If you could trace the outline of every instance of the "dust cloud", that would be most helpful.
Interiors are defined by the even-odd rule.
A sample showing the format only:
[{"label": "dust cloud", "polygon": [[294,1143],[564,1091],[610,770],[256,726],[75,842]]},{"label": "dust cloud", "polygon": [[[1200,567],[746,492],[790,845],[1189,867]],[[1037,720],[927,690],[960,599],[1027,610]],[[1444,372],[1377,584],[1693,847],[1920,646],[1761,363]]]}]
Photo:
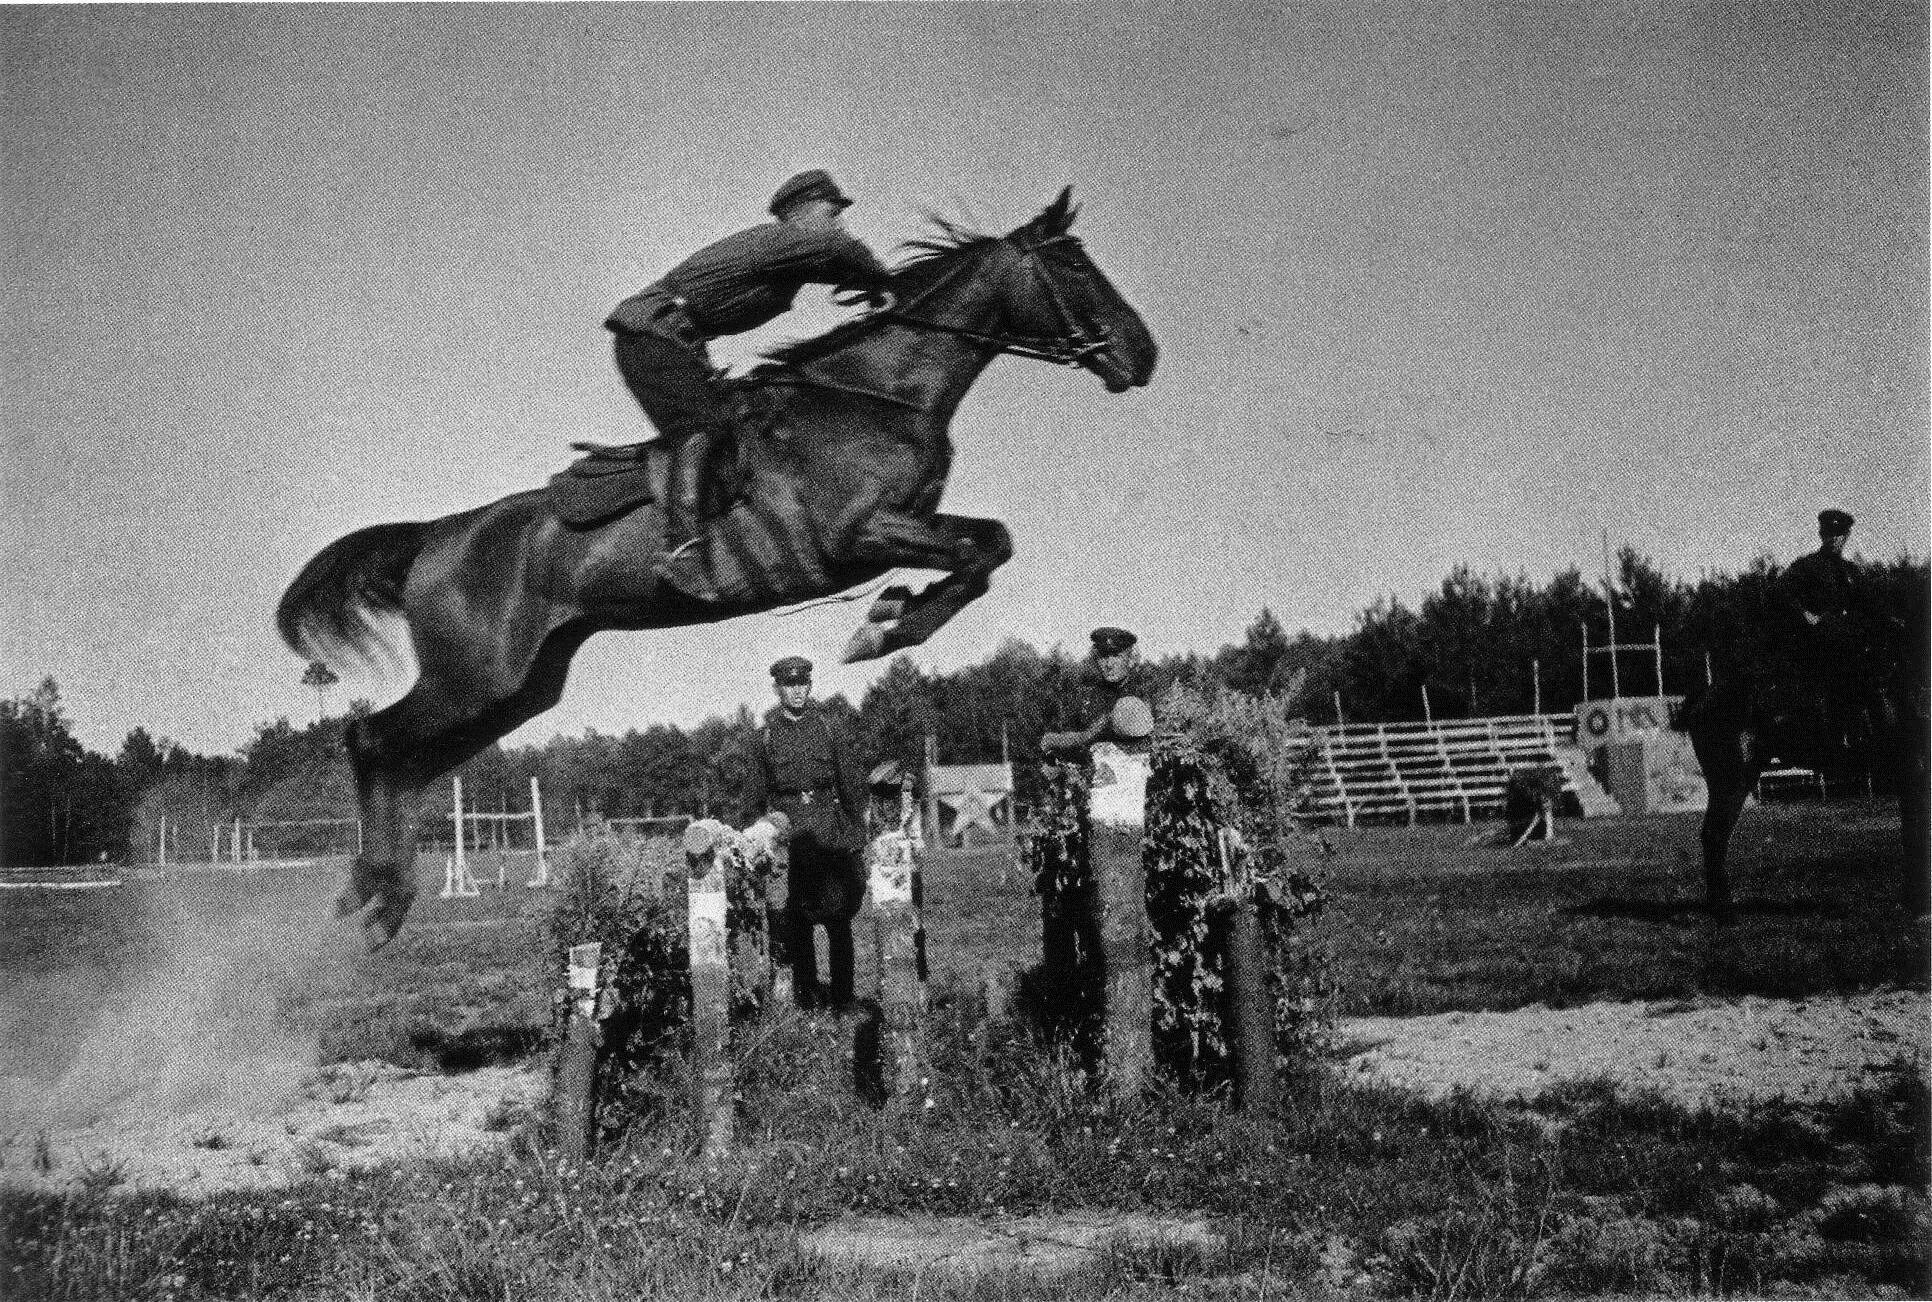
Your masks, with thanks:
[{"label": "dust cloud", "polygon": [[360,954],[353,935],[333,920],[313,882],[207,873],[148,883],[135,882],[88,906],[70,935],[39,936],[30,968],[9,962],[0,1043],[0,1129],[16,1138],[26,1131],[137,1127],[186,1119],[266,1118],[286,1109],[318,1066],[315,994],[344,981]]}]

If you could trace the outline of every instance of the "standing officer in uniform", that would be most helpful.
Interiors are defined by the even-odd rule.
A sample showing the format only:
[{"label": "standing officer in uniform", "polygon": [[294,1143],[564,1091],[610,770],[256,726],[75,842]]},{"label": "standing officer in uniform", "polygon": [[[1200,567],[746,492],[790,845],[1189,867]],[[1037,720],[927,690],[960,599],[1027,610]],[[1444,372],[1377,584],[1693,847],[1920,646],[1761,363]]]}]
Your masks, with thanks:
[{"label": "standing officer in uniform", "polygon": [[794,998],[802,1008],[820,1004],[814,926],[826,928],[830,968],[829,1003],[840,1007],[850,1004],[854,996],[852,921],[864,900],[865,878],[861,856],[866,800],[861,768],[841,732],[811,700],[812,662],[800,656],[787,656],[770,667],[778,702],[755,737],[746,774],[744,824],[773,809],[785,813],[791,822],[788,893],[784,917],[785,952],[793,973]]},{"label": "standing officer in uniform", "polygon": [[[1082,685],[1079,712],[1083,725],[1079,730],[1046,733],[1041,742],[1048,759],[1083,756],[1088,746],[1113,735],[1113,709],[1123,697],[1143,697],[1133,650],[1138,641],[1134,633],[1122,628],[1107,626],[1092,630],[1091,663]],[[1120,739],[1134,741],[1143,740],[1144,735]]]},{"label": "standing officer in uniform", "polygon": [[1791,664],[1821,710],[1828,738],[1841,745],[1848,730],[1855,731],[1867,655],[1865,640],[1870,634],[1868,604],[1856,565],[1843,554],[1855,519],[1843,510],[1827,509],[1818,513],[1820,548],[1791,562],[1778,582],[1789,616],[1786,643]]},{"label": "standing officer in uniform", "polygon": [[649,285],[618,304],[604,324],[615,334],[615,362],[635,399],[675,453],[667,515],[666,549],[697,539],[704,520],[704,484],[708,463],[732,446],[733,424],[726,393],[706,349],[707,341],[752,330],[789,309],[803,284],[829,284],[857,292],[876,308],[888,304],[889,273],[866,246],[844,230],[842,212],[852,202],[825,171],[813,169],[794,176],[779,187],[768,206],[776,220],[733,234],[696,252]]}]

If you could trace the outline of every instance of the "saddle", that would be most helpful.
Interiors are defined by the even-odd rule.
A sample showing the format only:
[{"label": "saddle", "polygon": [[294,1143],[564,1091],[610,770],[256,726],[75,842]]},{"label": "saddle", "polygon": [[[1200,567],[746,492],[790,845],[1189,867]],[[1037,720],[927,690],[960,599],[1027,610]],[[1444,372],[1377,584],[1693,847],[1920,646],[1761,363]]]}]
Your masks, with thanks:
[{"label": "saddle", "polygon": [[[568,528],[589,529],[605,525],[642,506],[666,500],[677,446],[660,439],[628,444],[571,443],[571,447],[584,455],[549,479],[545,498],[552,514]],[[738,458],[751,441],[773,431],[783,399],[780,389],[755,373],[735,382],[729,406],[736,449],[714,447],[712,464],[705,468],[708,501],[731,496],[725,478],[736,478]]]},{"label": "saddle", "polygon": [[624,445],[608,445],[585,442],[572,443],[572,448],[585,454],[549,479],[545,500],[552,514],[567,527],[581,530],[600,526],[644,505],[664,499],[674,456],[669,446],[656,440]]}]

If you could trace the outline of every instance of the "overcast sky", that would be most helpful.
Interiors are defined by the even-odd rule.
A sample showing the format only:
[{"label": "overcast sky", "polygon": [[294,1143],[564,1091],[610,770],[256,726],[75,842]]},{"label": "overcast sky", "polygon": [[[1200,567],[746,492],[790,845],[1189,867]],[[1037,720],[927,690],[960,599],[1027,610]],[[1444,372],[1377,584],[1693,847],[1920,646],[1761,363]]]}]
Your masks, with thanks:
[{"label": "overcast sky", "polygon": [[[0,695],[57,677],[82,740],[111,752],[136,723],[202,751],[228,751],[272,717],[313,718],[316,702],[270,628],[274,600],[307,556],[353,527],[451,513],[543,481],[579,438],[629,442],[647,430],[610,363],[606,309],[699,244],[759,219],[773,185],[801,167],[827,166],[858,199],[848,223],[881,252],[918,233],[928,210],[1007,230],[1072,183],[1090,252],[1147,319],[1164,352],[1150,388],[1110,397],[1092,376],[1009,359],[992,368],[961,409],[948,509],[1006,520],[1019,550],[989,593],[916,654],[940,669],[980,660],[1007,634],[1077,649],[1096,622],[1135,626],[1151,652],[1218,648],[1268,605],[1290,626],[1339,633],[1377,595],[1418,602],[1457,561],[1541,580],[1572,564],[1596,572],[1605,530],[1683,577],[1807,549],[1819,506],[1851,509],[1865,556],[1927,553],[1927,30],[1922,5],[1592,4],[888,5],[10,7],[0,11],[5,277]],[[668,633],[601,635],[581,653],[566,700],[513,739],[695,720],[769,697],[766,664],[794,650],[820,661],[819,689],[858,696],[882,666],[831,666],[862,609],[849,605]],[[834,319],[818,290],[798,319],[724,350],[727,359]],[[392,699],[403,686],[349,679],[335,693]]]}]

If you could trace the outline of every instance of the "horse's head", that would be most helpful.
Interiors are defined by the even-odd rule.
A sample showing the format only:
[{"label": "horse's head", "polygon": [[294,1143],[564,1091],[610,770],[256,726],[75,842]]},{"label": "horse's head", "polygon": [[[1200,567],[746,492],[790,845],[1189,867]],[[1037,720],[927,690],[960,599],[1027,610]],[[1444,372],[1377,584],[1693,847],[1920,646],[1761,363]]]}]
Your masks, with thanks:
[{"label": "horse's head", "polygon": [[1005,326],[1013,332],[1060,344],[1065,360],[1076,362],[1100,377],[1112,393],[1147,384],[1156,363],[1157,347],[1144,322],[1089,257],[1079,239],[1069,232],[1076,213],[1068,187],[1036,217],[1007,235],[1003,242],[1018,254],[1006,279]]}]

